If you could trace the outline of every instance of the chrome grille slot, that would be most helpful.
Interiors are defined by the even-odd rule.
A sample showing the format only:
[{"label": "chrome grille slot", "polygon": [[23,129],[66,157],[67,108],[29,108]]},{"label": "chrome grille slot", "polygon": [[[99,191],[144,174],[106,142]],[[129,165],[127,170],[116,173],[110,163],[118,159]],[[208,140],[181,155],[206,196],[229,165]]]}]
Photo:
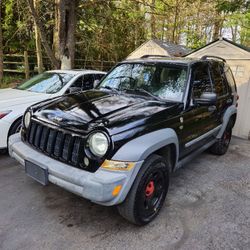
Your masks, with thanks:
[{"label": "chrome grille slot", "polygon": [[62,132],[58,132],[56,137],[54,151],[54,155],[57,157],[61,157],[63,145],[63,142],[64,136]]},{"label": "chrome grille slot", "polygon": [[47,143],[49,132],[49,128],[47,127],[43,127],[43,132],[42,132],[40,141],[39,148],[43,151],[45,150]]},{"label": "chrome grille slot", "polygon": [[53,130],[54,129],[50,129],[48,137],[46,151],[49,155],[53,154],[54,151],[55,139],[57,131]]},{"label": "chrome grille slot", "polygon": [[76,165],[79,164],[80,149],[81,145],[81,140],[80,138],[76,138],[73,146],[71,161]]}]

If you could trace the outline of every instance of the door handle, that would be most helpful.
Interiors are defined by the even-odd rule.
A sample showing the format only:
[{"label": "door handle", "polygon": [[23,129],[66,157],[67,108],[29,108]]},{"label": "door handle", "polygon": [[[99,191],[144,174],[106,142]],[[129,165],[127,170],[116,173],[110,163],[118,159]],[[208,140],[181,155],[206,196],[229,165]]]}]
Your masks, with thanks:
[{"label": "door handle", "polygon": [[218,109],[216,107],[214,104],[213,106],[209,106],[208,109],[209,112],[212,112]]}]

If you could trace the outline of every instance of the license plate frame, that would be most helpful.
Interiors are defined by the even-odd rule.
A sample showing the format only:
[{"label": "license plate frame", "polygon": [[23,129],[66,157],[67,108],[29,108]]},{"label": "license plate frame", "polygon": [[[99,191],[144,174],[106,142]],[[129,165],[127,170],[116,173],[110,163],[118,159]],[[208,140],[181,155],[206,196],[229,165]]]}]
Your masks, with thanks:
[{"label": "license plate frame", "polygon": [[34,163],[31,162],[26,160],[25,163],[25,171],[26,175],[27,175],[35,180],[41,184],[45,186],[48,185],[48,169],[43,168]]}]

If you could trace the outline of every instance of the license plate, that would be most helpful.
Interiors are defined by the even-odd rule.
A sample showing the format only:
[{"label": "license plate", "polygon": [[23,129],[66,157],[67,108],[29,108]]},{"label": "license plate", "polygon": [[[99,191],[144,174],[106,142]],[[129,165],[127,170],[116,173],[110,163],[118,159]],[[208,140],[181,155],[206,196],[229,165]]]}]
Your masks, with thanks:
[{"label": "license plate", "polygon": [[47,185],[48,183],[48,169],[41,168],[41,167],[31,162],[27,161],[25,161],[25,170],[26,174],[43,185]]}]

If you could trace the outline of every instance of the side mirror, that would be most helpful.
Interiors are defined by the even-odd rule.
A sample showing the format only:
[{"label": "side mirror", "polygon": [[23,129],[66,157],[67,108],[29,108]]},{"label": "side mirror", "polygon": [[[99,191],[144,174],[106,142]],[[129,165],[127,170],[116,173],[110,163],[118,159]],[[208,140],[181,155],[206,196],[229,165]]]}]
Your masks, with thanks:
[{"label": "side mirror", "polygon": [[195,98],[194,100],[194,104],[205,105],[212,105],[216,104],[217,98],[217,94],[212,92],[205,92],[199,97],[201,98]]}]

